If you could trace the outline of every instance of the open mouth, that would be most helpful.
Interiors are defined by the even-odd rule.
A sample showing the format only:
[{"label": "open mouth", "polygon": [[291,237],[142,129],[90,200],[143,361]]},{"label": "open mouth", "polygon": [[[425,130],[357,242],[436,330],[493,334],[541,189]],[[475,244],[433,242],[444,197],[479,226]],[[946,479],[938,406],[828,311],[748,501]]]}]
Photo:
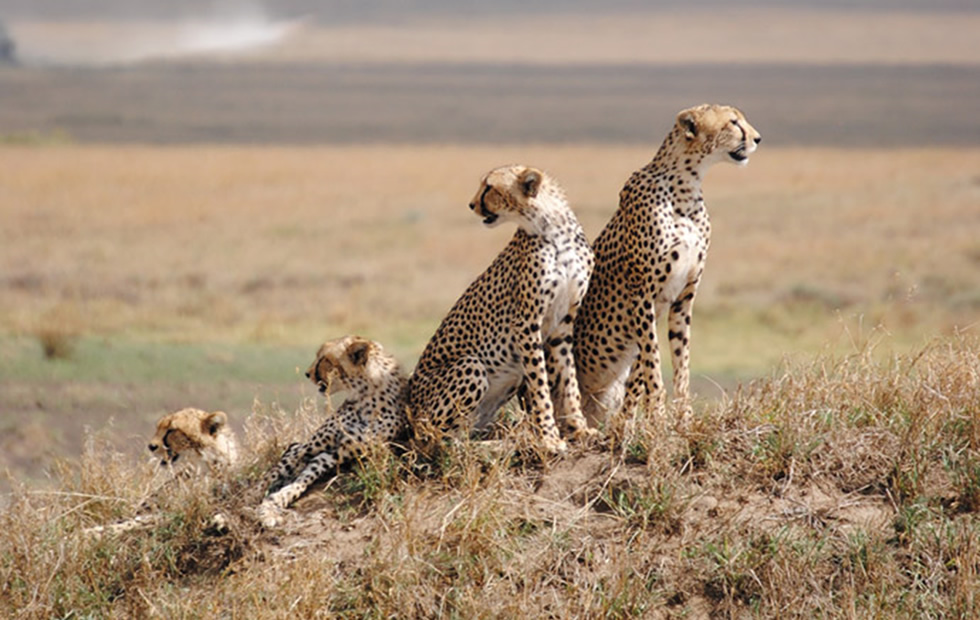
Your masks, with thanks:
[{"label": "open mouth", "polygon": [[747,160],[748,156],[745,152],[744,146],[737,149],[729,152],[729,156],[736,162],[743,162]]},{"label": "open mouth", "polygon": [[496,222],[499,216],[493,213],[488,213],[483,220],[484,225],[491,225]]}]

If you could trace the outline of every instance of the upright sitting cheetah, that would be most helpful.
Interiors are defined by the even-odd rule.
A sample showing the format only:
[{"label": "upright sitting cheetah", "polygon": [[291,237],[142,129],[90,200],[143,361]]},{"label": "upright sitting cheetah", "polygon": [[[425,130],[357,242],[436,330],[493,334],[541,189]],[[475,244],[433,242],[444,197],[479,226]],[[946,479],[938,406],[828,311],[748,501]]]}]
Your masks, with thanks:
[{"label": "upright sitting cheetah", "polygon": [[280,510],[290,505],[331,468],[358,456],[370,441],[391,441],[407,428],[406,396],[408,382],[396,360],[377,343],[357,336],[347,336],[324,343],[305,375],[324,393],[349,392],[347,398],[306,443],[289,445],[270,477],[268,495],[259,507],[259,518],[267,528],[278,524]]},{"label": "upright sitting cheetah", "polygon": [[556,425],[556,417],[579,437],[590,432],[583,416],[573,357],[572,332],[576,313],[586,290],[593,265],[592,251],[559,185],[543,172],[516,164],[491,170],[484,178],[469,208],[489,226],[512,220],[519,227],[509,243],[486,270],[467,289],[442,322],[422,354],[410,382],[410,399],[416,419],[425,420],[444,430],[485,428],[494,421],[498,410],[523,385],[524,399],[542,436],[542,446],[551,453],[567,449]]},{"label": "upright sitting cheetah", "polygon": [[686,416],[689,411],[689,344],[692,306],[710,242],[710,225],[700,186],[708,168],[721,160],[744,166],[762,138],[735,107],[705,104],[679,112],[674,126],[651,163],[632,174],[620,193],[620,207],[594,243],[596,267],[575,326],[575,352],[585,414],[592,425],[623,410],[650,403],[661,413],[665,402],[655,321],[669,308],[668,331],[674,371],[673,391]]},{"label": "upright sitting cheetah", "polygon": [[194,408],[186,408],[163,416],[158,422],[156,432],[148,445],[149,450],[156,454],[160,451],[162,465],[176,464],[180,459],[196,464],[203,464],[213,471],[234,465],[238,458],[238,445],[234,433],[228,425],[227,414],[221,411],[209,412]]}]

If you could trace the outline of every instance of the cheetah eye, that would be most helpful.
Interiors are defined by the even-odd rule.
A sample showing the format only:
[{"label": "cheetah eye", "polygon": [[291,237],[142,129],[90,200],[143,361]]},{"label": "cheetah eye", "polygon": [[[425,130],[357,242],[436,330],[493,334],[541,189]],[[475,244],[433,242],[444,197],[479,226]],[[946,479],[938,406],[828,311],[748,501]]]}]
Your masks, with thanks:
[{"label": "cheetah eye", "polygon": [[733,119],[732,121],[731,119],[731,124],[734,125],[738,126],[738,121],[737,119]]}]

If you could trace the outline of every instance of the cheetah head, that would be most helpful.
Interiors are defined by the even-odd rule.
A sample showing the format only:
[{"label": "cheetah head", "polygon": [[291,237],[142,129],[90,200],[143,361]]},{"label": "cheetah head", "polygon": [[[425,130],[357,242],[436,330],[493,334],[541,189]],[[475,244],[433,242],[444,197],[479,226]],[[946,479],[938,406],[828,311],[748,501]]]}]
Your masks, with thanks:
[{"label": "cheetah head", "polygon": [[527,166],[514,165],[495,168],[484,177],[476,194],[468,207],[489,227],[494,227],[505,221],[516,221],[521,222],[531,219],[533,206],[529,203],[538,196],[547,176],[541,171]]},{"label": "cheetah head", "polygon": [[209,412],[193,408],[186,408],[167,415],[158,420],[156,432],[148,446],[150,452],[161,456],[161,465],[172,465],[185,456],[189,461],[202,461],[210,467],[217,465],[229,465],[237,459],[237,445],[232,431],[228,426],[227,414],[221,411]]},{"label": "cheetah head", "polygon": [[761,135],[748,122],[740,110],[731,106],[708,104],[703,104],[681,111],[677,116],[675,130],[682,135],[686,150],[703,155],[705,163],[724,161],[744,166],[761,141]]},{"label": "cheetah head", "polygon": [[381,348],[378,343],[356,336],[349,335],[325,342],[319,349],[315,359],[306,372],[306,377],[312,381],[322,394],[330,394],[350,388],[352,381],[358,379],[373,379],[379,370],[374,368],[375,358],[381,354]]}]

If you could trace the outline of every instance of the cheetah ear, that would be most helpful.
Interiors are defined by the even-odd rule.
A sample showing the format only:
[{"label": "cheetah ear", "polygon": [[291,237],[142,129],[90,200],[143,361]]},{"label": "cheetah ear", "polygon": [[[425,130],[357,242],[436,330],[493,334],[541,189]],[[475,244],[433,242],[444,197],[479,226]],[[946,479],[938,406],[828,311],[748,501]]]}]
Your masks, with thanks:
[{"label": "cheetah ear", "polygon": [[371,345],[370,341],[363,340],[355,342],[348,347],[347,351],[347,355],[352,364],[356,366],[360,366],[366,363]]},{"label": "cheetah ear", "polygon": [[698,136],[698,129],[696,121],[693,114],[689,111],[684,111],[677,116],[677,124],[684,130],[686,139],[691,140]]},{"label": "cheetah ear", "polygon": [[536,170],[528,168],[519,176],[518,181],[525,197],[530,198],[534,198],[538,193],[542,180],[541,173]]},{"label": "cheetah ear", "polygon": [[220,429],[227,424],[227,414],[221,411],[216,411],[206,416],[202,423],[202,430],[212,436],[216,435]]}]

